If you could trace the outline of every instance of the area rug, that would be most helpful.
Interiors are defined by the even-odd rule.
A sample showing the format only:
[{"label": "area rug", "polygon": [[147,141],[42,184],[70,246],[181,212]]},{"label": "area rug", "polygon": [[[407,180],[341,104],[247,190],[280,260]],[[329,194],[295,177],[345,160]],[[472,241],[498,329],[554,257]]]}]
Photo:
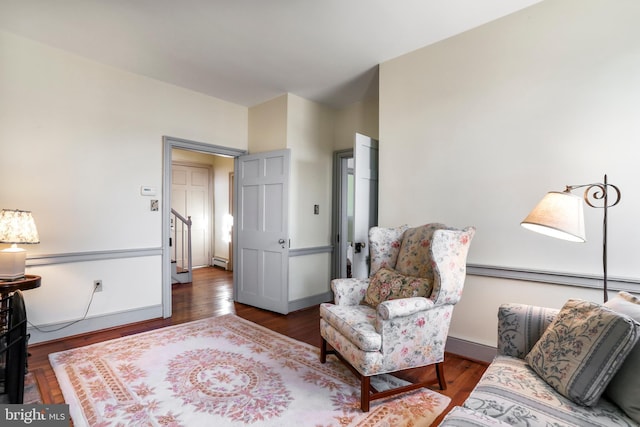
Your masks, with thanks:
[{"label": "area rug", "polygon": [[[319,349],[279,334],[234,315],[225,315],[151,331],[49,355],[50,360],[76,427],[87,426],[157,425],[162,426],[324,426],[428,426],[447,406],[450,399],[431,390],[424,389],[372,402],[370,413],[360,411],[359,382],[349,370],[332,355],[324,365],[319,362]],[[391,376],[382,376],[378,389],[398,385],[401,381]]]},{"label": "area rug", "polygon": [[41,404],[42,400],[36,379],[33,373],[27,373],[25,377],[24,389],[23,400],[23,404]]},{"label": "area rug", "polygon": [[[38,386],[37,381],[33,373],[27,373],[25,376],[24,387],[23,400],[23,404],[41,404],[42,400]],[[3,392],[0,396],[0,404],[9,404],[9,395]]]}]

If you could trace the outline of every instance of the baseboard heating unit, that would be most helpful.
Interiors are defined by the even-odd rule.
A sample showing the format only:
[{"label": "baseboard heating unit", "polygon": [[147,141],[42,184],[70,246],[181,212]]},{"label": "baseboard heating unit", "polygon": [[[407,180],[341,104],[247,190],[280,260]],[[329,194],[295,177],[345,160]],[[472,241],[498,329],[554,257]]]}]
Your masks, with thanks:
[{"label": "baseboard heating unit", "polygon": [[225,258],[219,257],[214,257],[212,261],[212,265],[215,267],[220,267],[226,269],[224,270],[228,270],[228,265],[229,261]]}]

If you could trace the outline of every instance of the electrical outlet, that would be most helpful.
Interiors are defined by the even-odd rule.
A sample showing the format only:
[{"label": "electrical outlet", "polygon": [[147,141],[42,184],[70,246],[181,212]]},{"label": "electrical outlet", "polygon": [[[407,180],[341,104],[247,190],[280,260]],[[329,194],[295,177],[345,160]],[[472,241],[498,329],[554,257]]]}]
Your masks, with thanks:
[{"label": "electrical outlet", "polygon": [[103,291],[103,287],[102,280],[94,280],[94,286],[95,292],[101,292]]}]

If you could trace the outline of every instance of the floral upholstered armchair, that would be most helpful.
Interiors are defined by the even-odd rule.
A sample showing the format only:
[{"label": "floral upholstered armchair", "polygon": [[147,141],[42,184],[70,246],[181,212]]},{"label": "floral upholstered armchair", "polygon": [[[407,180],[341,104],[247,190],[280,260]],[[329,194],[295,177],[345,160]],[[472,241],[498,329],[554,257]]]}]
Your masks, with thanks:
[{"label": "floral upholstered armchair", "polygon": [[369,232],[370,264],[370,277],[365,279],[334,279],[331,284],[334,295],[334,304],[325,303],[320,306],[321,362],[325,362],[328,354],[334,354],[349,366],[361,380],[361,409],[365,412],[369,411],[370,401],[398,393],[424,387],[428,383],[415,383],[392,390],[378,391],[371,386],[371,376],[435,364],[440,389],[446,389],[443,368],[444,350],[453,308],[461,296],[466,274],[466,260],[469,246],[475,232],[475,228],[453,229],[441,224],[427,224],[416,228],[404,226],[393,228],[373,227]]}]

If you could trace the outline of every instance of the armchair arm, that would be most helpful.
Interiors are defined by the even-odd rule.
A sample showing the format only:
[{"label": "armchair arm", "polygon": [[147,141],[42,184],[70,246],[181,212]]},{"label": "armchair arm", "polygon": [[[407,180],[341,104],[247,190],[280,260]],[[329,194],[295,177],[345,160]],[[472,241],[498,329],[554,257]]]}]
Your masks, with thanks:
[{"label": "armchair arm", "polygon": [[384,320],[389,320],[400,317],[404,317],[433,308],[434,304],[432,300],[422,297],[413,297],[409,298],[404,298],[384,301],[377,306],[377,313],[380,318]]},{"label": "armchair arm", "polygon": [[546,308],[523,304],[517,304],[512,303],[501,305],[498,312],[498,344],[497,346],[498,354],[516,357],[523,359],[529,352],[542,335],[559,311],[558,309]]},{"label": "armchair arm", "polygon": [[335,279],[331,281],[331,288],[334,294],[334,303],[337,305],[359,305],[364,298],[369,284],[369,279],[341,278],[339,279]]}]

